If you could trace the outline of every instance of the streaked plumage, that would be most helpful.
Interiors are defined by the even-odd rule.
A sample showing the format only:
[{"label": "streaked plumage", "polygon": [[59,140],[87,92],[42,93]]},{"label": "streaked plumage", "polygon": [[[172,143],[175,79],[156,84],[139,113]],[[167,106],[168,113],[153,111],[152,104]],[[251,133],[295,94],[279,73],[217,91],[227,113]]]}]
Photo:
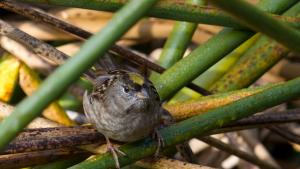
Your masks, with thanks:
[{"label": "streaked plumage", "polygon": [[151,82],[139,74],[122,70],[115,71],[110,71],[106,74],[98,77],[95,81],[94,87],[91,92],[85,92],[83,102],[85,113],[89,121],[96,126],[97,130],[107,137],[118,141],[127,142],[135,141],[149,135],[160,122],[160,116],[162,109],[160,103],[159,97]]}]

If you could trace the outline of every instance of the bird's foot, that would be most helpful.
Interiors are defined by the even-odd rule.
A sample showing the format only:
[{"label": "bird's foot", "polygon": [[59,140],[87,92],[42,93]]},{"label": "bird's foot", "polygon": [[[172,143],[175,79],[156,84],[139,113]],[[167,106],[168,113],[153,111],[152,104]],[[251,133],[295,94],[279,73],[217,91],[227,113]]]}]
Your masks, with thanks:
[{"label": "bird's foot", "polygon": [[118,155],[125,156],[127,156],[126,153],[125,153],[116,147],[114,147],[114,145],[110,142],[108,138],[106,139],[107,141],[107,147],[108,153],[109,151],[112,155],[115,162],[115,165],[117,169],[120,169],[120,165]]},{"label": "bird's foot", "polygon": [[154,157],[157,158],[159,157],[159,155],[161,148],[165,147],[165,143],[163,138],[159,132],[157,128],[154,129],[153,138],[157,140],[157,147]]}]

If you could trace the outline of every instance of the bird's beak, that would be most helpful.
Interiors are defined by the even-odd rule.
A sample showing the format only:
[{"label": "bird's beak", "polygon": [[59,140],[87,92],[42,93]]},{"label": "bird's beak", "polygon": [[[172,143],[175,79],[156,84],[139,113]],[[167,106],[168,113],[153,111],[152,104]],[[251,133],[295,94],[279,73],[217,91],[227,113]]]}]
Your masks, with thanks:
[{"label": "bird's beak", "polygon": [[148,97],[149,96],[145,93],[143,92],[139,92],[135,95],[140,99],[147,99]]}]

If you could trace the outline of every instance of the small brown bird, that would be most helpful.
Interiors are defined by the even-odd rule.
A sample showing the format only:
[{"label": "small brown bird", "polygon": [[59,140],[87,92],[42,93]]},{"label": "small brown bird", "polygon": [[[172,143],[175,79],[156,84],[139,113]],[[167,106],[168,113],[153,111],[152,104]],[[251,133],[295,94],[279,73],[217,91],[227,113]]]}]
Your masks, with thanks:
[{"label": "small brown bird", "polygon": [[98,77],[94,80],[94,86],[91,92],[85,92],[83,100],[83,105],[85,113],[90,123],[94,124],[97,130],[104,135],[107,141],[108,149],[112,154],[115,160],[117,168],[120,168],[117,153],[124,155],[126,154],[116,148],[110,143],[109,138],[123,142],[130,142],[138,140],[147,136],[154,132],[155,128],[159,125],[163,111],[160,100],[155,88],[149,80],[137,73],[123,70],[112,70],[114,71],[109,71],[105,74]]}]

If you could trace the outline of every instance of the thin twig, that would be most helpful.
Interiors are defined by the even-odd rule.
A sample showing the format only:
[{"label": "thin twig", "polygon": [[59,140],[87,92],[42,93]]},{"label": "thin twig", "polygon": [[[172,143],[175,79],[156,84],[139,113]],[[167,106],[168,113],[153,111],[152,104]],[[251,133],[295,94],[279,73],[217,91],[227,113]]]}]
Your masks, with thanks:
[{"label": "thin twig", "polygon": [[45,75],[47,75],[54,70],[55,67],[48,62],[38,56],[33,52],[27,48],[22,44],[12,39],[5,36],[1,36],[0,39],[0,43],[1,47],[24,62],[30,67],[40,72]]},{"label": "thin twig", "polygon": [[257,130],[246,130],[238,132],[238,136],[239,134],[243,140],[252,148],[250,149],[254,151],[253,152],[258,158],[262,160],[267,161],[271,164],[280,168],[280,167],[276,160],[275,160],[267,149],[261,142],[258,138],[257,134]]},{"label": "thin twig", "polygon": [[250,129],[255,128],[260,128],[265,127],[272,126],[275,124],[287,123],[292,122],[296,122],[300,121],[300,109],[296,108],[298,109],[294,109],[278,112],[261,114],[248,117],[232,123],[227,125],[222,128],[216,129],[208,133],[210,135],[214,134],[230,132],[234,131]]},{"label": "thin twig", "polygon": [[[22,44],[30,49],[36,54],[42,58],[48,61],[54,62],[55,64],[60,65],[64,63],[70,57],[52,46],[38,39],[37,39],[13,26],[4,21],[0,19],[0,34],[4,36],[6,36]],[[90,71],[87,71],[84,73],[90,77],[94,77]]]},{"label": "thin twig", "polygon": [[0,20],[0,34],[4,36],[6,36],[13,39],[26,46],[32,50],[38,55],[43,58],[47,60],[53,61],[55,63],[59,65],[63,64],[69,57],[65,54],[46,43],[33,37],[26,33],[14,27],[6,22],[2,20]]},{"label": "thin twig", "polygon": [[81,145],[93,144],[97,143],[102,144],[106,142],[102,134],[99,133],[94,129],[90,127],[86,126],[84,127],[66,127],[52,128],[32,129],[26,130],[19,135],[14,141],[9,144],[3,152],[4,154],[13,153],[19,153],[21,152],[36,151],[54,149],[60,148],[75,147]]},{"label": "thin twig", "polygon": [[287,128],[286,127],[278,126],[271,126],[266,128],[268,128],[268,129],[282,137],[288,141],[291,142],[295,143],[300,145],[300,136],[295,134]]},{"label": "thin twig", "polygon": [[86,151],[78,149],[73,149],[67,148],[69,149],[57,149],[41,151],[13,154],[4,155],[0,155],[0,168],[10,169],[17,168],[21,168],[30,166],[35,165],[43,164],[58,160],[70,158],[75,157],[73,156],[84,158],[82,159],[86,158],[91,154]]},{"label": "thin twig", "polygon": [[295,108],[297,109],[292,109],[279,112],[266,113],[258,115],[251,116],[247,118],[243,119],[240,120],[228,125],[225,126],[227,127],[232,127],[248,125],[257,125],[262,126],[260,125],[270,124],[294,122],[300,121],[300,108]]},{"label": "thin twig", "polygon": [[251,154],[249,154],[245,152],[238,149],[234,148],[227,144],[212,137],[204,137],[202,138],[198,138],[202,141],[210,145],[219,149],[227,152],[231,154],[233,154],[241,158],[258,166],[262,168],[269,169],[278,169],[277,167],[272,165],[267,162],[261,160],[255,156]]},{"label": "thin twig", "polygon": [[[9,10],[36,21],[45,23],[71,34],[83,40],[88,38],[93,35],[91,33],[73,25],[63,21],[41,10],[24,4],[18,3],[13,2],[13,3],[7,0],[4,0],[0,2],[0,7]],[[159,73],[163,73],[165,70],[164,68],[135,53],[130,50],[117,45],[113,45],[109,51],[132,62],[136,63],[140,65],[143,65]],[[192,83],[191,83],[186,86],[204,95],[208,95],[210,92],[205,89],[198,86]]]}]

